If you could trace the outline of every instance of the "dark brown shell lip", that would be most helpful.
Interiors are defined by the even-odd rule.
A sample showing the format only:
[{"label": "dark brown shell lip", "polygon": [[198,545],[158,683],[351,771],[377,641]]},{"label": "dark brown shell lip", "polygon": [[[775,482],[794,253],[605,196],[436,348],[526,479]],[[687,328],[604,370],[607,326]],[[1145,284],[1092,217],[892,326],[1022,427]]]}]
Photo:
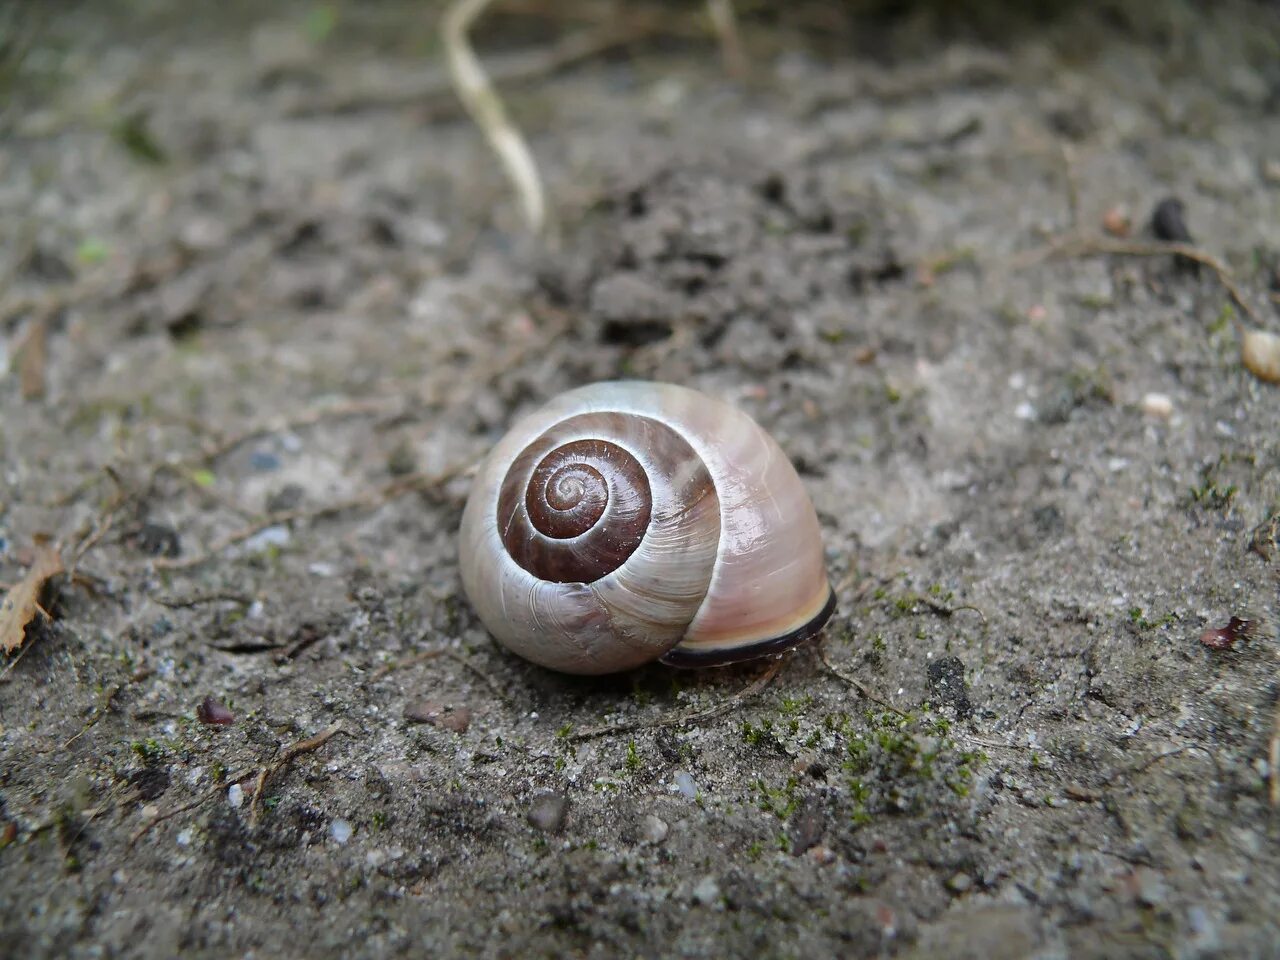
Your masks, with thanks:
[{"label": "dark brown shell lip", "polygon": [[828,589],[828,598],[819,614],[798,629],[777,637],[740,647],[699,653],[680,650],[678,646],[660,658],[659,662],[668,666],[683,668],[696,668],[731,664],[779,653],[812,639],[821,632],[836,610],[835,593]]}]

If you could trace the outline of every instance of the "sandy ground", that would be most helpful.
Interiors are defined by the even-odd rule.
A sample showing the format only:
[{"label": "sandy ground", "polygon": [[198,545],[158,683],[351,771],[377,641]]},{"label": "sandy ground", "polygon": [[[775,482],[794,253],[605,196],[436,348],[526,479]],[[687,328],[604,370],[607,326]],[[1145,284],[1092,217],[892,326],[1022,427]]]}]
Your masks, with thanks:
[{"label": "sandy ground", "polygon": [[[1269,957],[1280,947],[1280,813],[1269,796],[1278,682],[1280,391],[1241,370],[1233,304],[1214,270],[1162,256],[1097,254],[1105,225],[1149,245],[1151,211],[1176,196],[1193,242],[1229,267],[1259,326],[1280,329],[1280,12],[1274,3],[1097,4],[1040,24],[1000,3],[948,18],[927,2],[897,15],[742,5],[749,76],[730,78],[698,8],[635,5],[625,42],[568,67],[528,71],[592,24],[600,8],[527,4],[486,20],[477,42],[542,165],[555,220],[548,240],[531,242],[497,164],[443,85],[435,16],[416,4],[222,4],[199,13],[135,1],[10,14],[5,30],[35,40],[5,66],[0,161],[0,582],[19,583],[48,533],[73,571],[55,577],[0,686],[0,953],[13,957],[542,956]],[[823,640],[771,664],[581,680],[549,674],[497,648],[460,594],[455,536],[470,467],[517,416],[573,384],[623,376],[683,382],[738,403],[781,440],[817,504],[840,607]],[[1218,650],[1199,639],[1235,617],[1251,621]]]}]

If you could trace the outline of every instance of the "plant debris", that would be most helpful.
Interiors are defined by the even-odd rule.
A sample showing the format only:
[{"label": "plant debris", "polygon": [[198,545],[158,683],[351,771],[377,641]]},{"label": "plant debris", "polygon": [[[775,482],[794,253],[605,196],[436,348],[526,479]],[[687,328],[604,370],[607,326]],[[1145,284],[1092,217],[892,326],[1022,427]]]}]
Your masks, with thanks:
[{"label": "plant debris", "polygon": [[227,706],[211,697],[206,697],[198,706],[196,710],[197,719],[203,724],[210,725],[226,726],[234,723],[235,715]]},{"label": "plant debris", "polygon": [[10,655],[24,643],[27,627],[39,612],[52,619],[38,601],[47,581],[65,570],[59,549],[47,540],[36,543],[36,555],[25,576],[6,593],[0,605],[0,649]]},{"label": "plant debris", "polygon": [[1208,648],[1216,650],[1224,650],[1231,649],[1239,640],[1251,638],[1255,635],[1256,620],[1233,616],[1225,627],[1207,629],[1200,635],[1200,643]]}]

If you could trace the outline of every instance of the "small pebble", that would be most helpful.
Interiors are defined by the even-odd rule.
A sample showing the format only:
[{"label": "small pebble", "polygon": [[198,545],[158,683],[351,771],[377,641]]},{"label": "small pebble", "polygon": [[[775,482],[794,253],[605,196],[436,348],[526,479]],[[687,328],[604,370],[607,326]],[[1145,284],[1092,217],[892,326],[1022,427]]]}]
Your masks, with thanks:
[{"label": "small pebble", "polygon": [[190,846],[193,838],[192,829],[188,828],[179,832],[176,837],[176,841],[179,846],[184,847]]},{"label": "small pebble", "polygon": [[548,833],[558,833],[563,827],[567,815],[568,801],[566,795],[553,791],[547,791],[535,796],[527,813],[527,820],[534,827]]},{"label": "small pebble", "polygon": [[1108,209],[1105,213],[1102,221],[1104,230],[1112,236],[1120,238],[1129,236],[1131,229],[1131,220],[1128,212],[1122,205],[1116,205]]},{"label": "small pebble", "polygon": [[669,826],[667,822],[653,814],[649,814],[643,818],[641,831],[642,839],[647,843],[653,845],[662,844],[669,832]]},{"label": "small pebble", "polygon": [[714,876],[708,875],[701,880],[694,889],[692,893],[693,900],[697,903],[704,905],[711,905],[719,900],[721,893],[717,882]]},{"label": "small pebble", "polygon": [[243,802],[243,790],[240,784],[232,784],[228,791],[227,798],[230,806],[234,809],[239,809]]},{"label": "small pebble", "polygon": [[353,832],[352,825],[344,819],[339,818],[333,820],[330,825],[330,835],[334,842],[340,845],[346,844],[351,837]]},{"label": "small pebble", "polygon": [[958,872],[949,879],[946,884],[949,890],[956,894],[962,894],[968,891],[972,885],[972,880],[969,875],[963,872]]},{"label": "small pebble", "polygon": [[1134,883],[1136,898],[1145,905],[1153,907],[1160,906],[1168,899],[1168,890],[1161,876],[1153,870],[1141,866],[1135,874]]},{"label": "small pebble", "polygon": [[252,469],[262,472],[271,472],[279,469],[281,465],[280,458],[275,454],[269,451],[263,450],[256,450],[250,453],[249,464]]},{"label": "small pebble", "polygon": [[836,853],[824,845],[816,845],[808,850],[806,854],[813,863],[820,866],[828,865],[836,860]]},{"label": "small pebble", "polygon": [[682,771],[678,771],[675,775],[674,782],[681,795],[690,800],[696,800],[698,793],[698,788],[696,783],[688,772]]},{"label": "small pebble", "polygon": [[1151,228],[1156,238],[1163,241],[1179,243],[1192,243],[1192,237],[1185,223],[1185,206],[1181,200],[1175,197],[1168,197],[1159,202],[1152,213]]},{"label": "small pebble", "polygon": [[277,524],[262,530],[244,541],[243,548],[246,552],[253,553],[262,552],[272,547],[283,547],[289,542],[291,535],[288,527],[282,524]]},{"label": "small pebble", "polygon": [[1168,419],[1173,413],[1173,404],[1172,399],[1163,393],[1146,393],[1141,400],[1141,410],[1148,416],[1161,419]]}]

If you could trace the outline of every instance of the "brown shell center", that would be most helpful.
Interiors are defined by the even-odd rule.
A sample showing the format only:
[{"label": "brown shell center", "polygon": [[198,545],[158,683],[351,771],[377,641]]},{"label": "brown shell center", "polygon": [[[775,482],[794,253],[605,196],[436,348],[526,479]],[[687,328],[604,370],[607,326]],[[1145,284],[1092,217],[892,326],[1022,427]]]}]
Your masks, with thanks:
[{"label": "brown shell center", "polygon": [[[545,453],[527,475],[517,466],[542,452],[535,443],[513,465],[500,492],[498,517],[509,518],[500,532],[508,552],[519,565],[543,581],[592,583],[621,566],[643,540],[652,513],[652,493],[644,468],[630,452],[615,443],[595,438],[567,442]],[[522,512],[532,532],[521,521]]]}]

